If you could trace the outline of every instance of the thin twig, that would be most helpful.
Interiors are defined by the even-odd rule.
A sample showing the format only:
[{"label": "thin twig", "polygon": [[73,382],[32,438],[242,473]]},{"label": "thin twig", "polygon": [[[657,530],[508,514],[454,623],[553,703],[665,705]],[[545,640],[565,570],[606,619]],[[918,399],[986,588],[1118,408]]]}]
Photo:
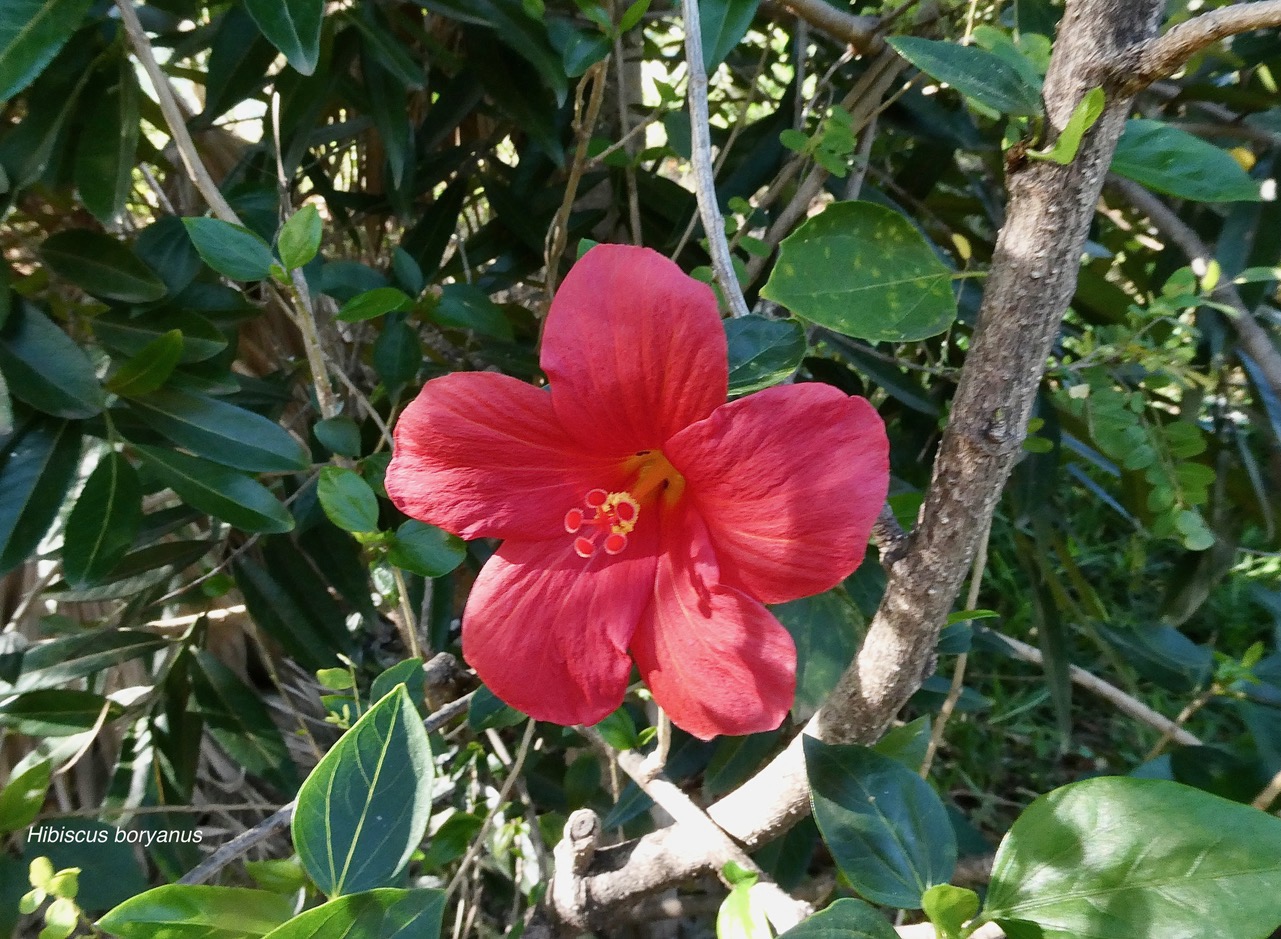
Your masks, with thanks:
[{"label": "thin twig", "polygon": [[691,163],[696,185],[696,196],[714,270],[732,317],[742,317],[749,313],[734,267],[724,230],[724,223],[717,200],[712,162],[708,106],[708,81],[703,57],[701,30],[697,0],[682,0],[682,13],[685,30],[686,55],[690,73],[687,84],[687,98],[690,115],[692,156]]}]

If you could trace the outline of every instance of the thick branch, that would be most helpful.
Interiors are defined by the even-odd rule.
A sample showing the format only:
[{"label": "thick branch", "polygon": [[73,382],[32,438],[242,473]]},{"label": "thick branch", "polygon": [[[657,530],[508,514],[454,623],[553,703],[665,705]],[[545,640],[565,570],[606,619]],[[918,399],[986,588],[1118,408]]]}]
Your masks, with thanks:
[{"label": "thick branch", "polygon": [[860,53],[877,51],[881,41],[877,34],[882,22],[878,17],[851,14],[823,0],[777,0],[778,4],[791,12],[810,25],[847,44]]},{"label": "thick branch", "polygon": [[1177,25],[1158,38],[1153,38],[1121,51],[1111,69],[1127,94],[1135,94],[1154,81],[1172,74],[1196,54],[1214,43],[1240,33],[1281,26],[1281,0],[1267,0],[1263,2],[1242,3],[1212,10]]}]

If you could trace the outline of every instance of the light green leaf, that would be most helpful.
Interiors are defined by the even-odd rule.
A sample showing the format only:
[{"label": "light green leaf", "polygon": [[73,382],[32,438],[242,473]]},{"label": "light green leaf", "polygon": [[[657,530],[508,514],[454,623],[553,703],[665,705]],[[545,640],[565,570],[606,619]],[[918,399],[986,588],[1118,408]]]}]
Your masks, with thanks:
[{"label": "light green leaf", "polygon": [[975,46],[963,46],[951,41],[932,40],[909,36],[895,36],[886,40],[896,51],[920,70],[936,80],[952,86],[963,95],[997,112],[1013,115],[1033,116],[1042,113],[1042,104],[1037,89],[1026,81],[1019,71],[996,54]]},{"label": "light green leaf", "polygon": [[978,915],[980,901],[978,895],[972,890],[947,884],[938,884],[926,891],[922,898],[922,907],[929,919],[950,939],[959,939],[963,925]]},{"label": "light green leaf", "polygon": [[1155,120],[1133,119],[1128,122],[1114,154],[1111,170],[1152,189],[1177,197],[1208,202],[1257,201],[1261,199],[1260,183],[1250,178],[1237,161],[1225,151],[1182,130]]},{"label": "light green leaf", "polygon": [[142,521],[142,490],[134,469],[125,457],[113,451],[104,456],[88,479],[67,521],[63,555],[63,574],[68,583],[78,586],[101,581],[123,558],[132,544]]},{"label": "light green leaf", "polygon": [[343,305],[336,318],[344,322],[357,322],[405,309],[412,305],[413,300],[400,289],[393,287],[378,287],[359,294]]},{"label": "light green leaf", "polygon": [[245,7],[266,38],[283,53],[293,68],[304,75],[311,75],[315,70],[319,58],[321,29],[324,15],[324,0],[245,0]]},{"label": "light green leaf", "polygon": [[249,939],[267,934],[291,917],[293,910],[292,900],[279,894],[247,888],[204,885],[169,884],[152,889],[131,898],[105,914],[97,923],[100,928],[122,939]]},{"label": "light green leaf", "polygon": [[388,560],[397,566],[424,577],[440,577],[457,568],[467,554],[463,540],[443,530],[418,520],[410,519],[400,526],[388,545]]},{"label": "light green leaf", "polygon": [[1049,149],[1038,151],[1028,151],[1027,156],[1032,159],[1048,160],[1065,166],[1074,159],[1079,149],[1080,143],[1085,133],[1098,119],[1105,107],[1106,97],[1102,87],[1096,86],[1088,91],[1077,105],[1061,133]]},{"label": "light green leaf", "polygon": [[315,257],[319,249],[323,233],[322,223],[315,204],[308,203],[292,215],[281,228],[277,241],[277,248],[284,267],[289,270],[303,267]]},{"label": "light green leaf", "polygon": [[435,939],[439,936],[445,903],[445,894],[442,890],[381,888],[338,898],[301,914],[268,935],[268,939],[348,939],[352,937],[366,939]]},{"label": "light green leaf", "polygon": [[267,278],[273,259],[270,246],[257,235],[246,228],[213,218],[184,218],[183,222],[198,253],[208,266],[235,281],[255,281]]},{"label": "light green leaf", "polygon": [[822,213],[808,220],[781,244],[779,259],[762,294],[807,319],[848,336],[874,341],[906,342],[926,338],[946,330],[956,317],[956,303],[951,286],[952,272],[938,257],[923,236],[902,215],[881,206],[861,201],[830,204]]},{"label": "light green leaf", "polygon": [[322,470],[319,478],[317,492],[322,508],[333,523],[344,530],[356,533],[368,533],[377,529],[379,511],[377,497],[367,482],[357,473],[349,469],[330,466]]},{"label": "light green leaf", "polygon": [[126,397],[144,395],[157,390],[167,381],[182,358],[184,349],[183,333],[176,328],[160,335],[146,345],[127,361],[108,379],[106,386],[109,391]]},{"label": "light green leaf", "polygon": [[190,505],[247,532],[282,533],[293,529],[294,521],[287,509],[262,485],[245,475],[222,465],[160,447],[137,445],[135,449],[153,473]]},{"label": "light green leaf", "polygon": [[404,686],[400,686],[367,711],[325,756],[300,788],[293,823],[294,844],[302,863],[317,886],[330,897],[355,893],[397,881],[423,837],[431,811],[431,785],[433,773],[430,746],[422,722]]},{"label": "light green leaf", "polygon": [[54,273],[97,297],[129,303],[147,303],[165,297],[167,290],[162,280],[121,242],[106,234],[86,229],[70,229],[50,236],[41,245],[40,256]]},{"label": "light green leaf", "polygon": [[14,832],[27,827],[36,817],[44,803],[52,773],[52,763],[48,760],[41,760],[33,764],[10,780],[0,791],[0,832]]},{"label": "light green leaf", "polygon": [[735,884],[719,909],[716,922],[716,939],[772,939],[773,935],[763,904],[753,895],[753,888],[756,878],[753,874],[747,881]]}]

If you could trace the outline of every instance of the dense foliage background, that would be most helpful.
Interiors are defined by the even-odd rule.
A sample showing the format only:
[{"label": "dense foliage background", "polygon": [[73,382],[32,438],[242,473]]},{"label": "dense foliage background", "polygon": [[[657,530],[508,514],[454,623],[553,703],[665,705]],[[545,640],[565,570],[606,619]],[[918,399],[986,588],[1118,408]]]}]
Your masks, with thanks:
[{"label": "dense foliage background", "polygon": [[[488,368],[536,382],[538,328],[556,281],[591,242],[644,243],[709,281],[712,265],[695,200],[682,16],[665,0],[437,0],[372,2],[155,0],[126,10],[103,0],[8,0],[0,14],[0,683],[0,936],[48,923],[62,937],[152,886],[174,883],[215,849],[299,798],[292,847],[281,823],[216,877],[259,893],[182,901],[236,915],[212,935],[261,935],[319,896],[405,885],[448,888],[406,913],[466,937],[517,930],[548,888],[552,850],[571,811],[597,810],[607,841],[642,835],[665,821],[608,748],[573,730],[523,721],[450,661],[469,584],[494,545],[467,543],[397,513],[381,488],[397,414],[429,378]],[[1276,535],[1281,473],[1281,386],[1256,351],[1278,324],[1281,35],[1265,29],[1205,49],[1135,99],[1018,463],[925,682],[877,750],[809,755],[817,806],[880,772],[908,803],[897,835],[918,888],[876,889],[821,809],[753,855],[763,874],[815,905],[853,893],[886,907],[919,908],[920,889],[953,878],[942,842],[966,860],[954,882],[980,887],[994,847],[1036,795],[1099,774],[1170,780],[1269,811],[1281,762],[1281,572]],[[1004,175],[1030,159],[1073,160],[1075,146],[1047,135],[1039,95],[1062,5],[1048,0],[856,4],[894,43],[851,42],[851,19],[813,23],[812,4],[705,0],[701,7],[717,197],[751,317],[728,319],[732,396],[788,380],[825,382],[873,401],[891,432],[893,514],[912,528],[966,355],[1005,203]],[[702,743],[676,732],[665,771],[700,805],[733,790],[781,750],[824,701],[855,654],[887,579],[874,555],[841,589],[775,609],[797,641],[802,666],[793,720],[778,732]],[[331,805],[309,802],[298,786],[360,716],[435,785],[385,793],[409,839],[358,883],[320,880],[308,859]],[[635,906],[626,917],[652,931],[710,929],[725,892],[707,877],[669,906]],[[600,730],[613,749],[648,745],[657,716],[639,693]],[[760,934],[748,876],[733,873],[720,931]],[[1166,10],[1167,27],[1229,3],[1175,1]],[[78,841],[33,843],[32,830],[98,833]],[[1217,804],[1225,832],[1256,824]],[[321,768],[362,793],[337,757]],[[159,91],[144,66],[150,49],[167,81]],[[78,890],[52,881],[79,867]],[[922,770],[924,794],[900,780]]]}]

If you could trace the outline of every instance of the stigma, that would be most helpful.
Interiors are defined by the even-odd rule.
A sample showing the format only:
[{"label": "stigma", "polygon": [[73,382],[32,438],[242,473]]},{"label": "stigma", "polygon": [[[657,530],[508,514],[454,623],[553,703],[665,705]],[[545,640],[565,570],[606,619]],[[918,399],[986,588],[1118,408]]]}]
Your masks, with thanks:
[{"label": "stigma", "polygon": [[610,555],[617,555],[627,547],[628,537],[635,528],[640,512],[640,504],[627,492],[611,492],[599,488],[590,490],[586,495],[583,508],[577,507],[569,509],[564,520],[565,531],[576,536],[573,543],[574,550],[581,558],[590,558],[600,548]]}]

